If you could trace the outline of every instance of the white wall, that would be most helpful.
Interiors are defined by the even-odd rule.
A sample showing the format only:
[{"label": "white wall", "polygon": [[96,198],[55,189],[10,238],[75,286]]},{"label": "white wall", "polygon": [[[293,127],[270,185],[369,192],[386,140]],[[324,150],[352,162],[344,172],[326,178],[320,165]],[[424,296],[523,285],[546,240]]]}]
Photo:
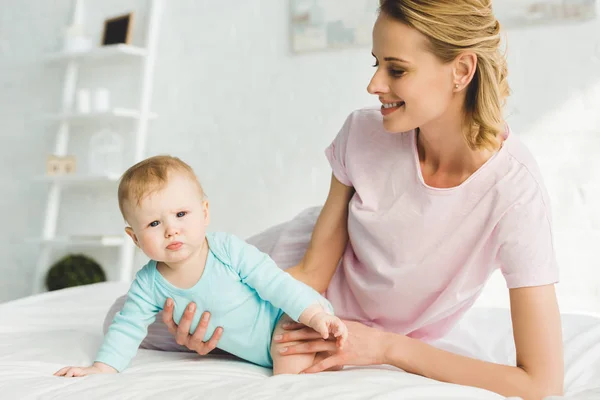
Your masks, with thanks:
[{"label": "white wall", "polygon": [[[152,109],[161,116],[150,125],[148,154],[168,153],[182,157],[196,169],[210,197],[213,214],[213,227],[246,236],[297,214],[303,208],[324,202],[331,172],[322,153],[351,109],[377,103],[364,91],[373,69],[369,48],[296,55],[289,53],[288,2],[279,0],[246,0],[233,6],[228,2],[182,0],[166,2],[160,35]],[[513,90],[508,119],[514,131],[529,143],[544,169],[555,207],[557,249],[562,268],[561,296],[569,306],[579,302],[570,294],[580,294],[588,308],[600,299],[600,272],[593,251],[600,244],[598,215],[593,227],[587,214],[600,198],[589,182],[600,183],[591,168],[599,169],[594,157],[600,147],[600,22],[527,29],[509,32],[509,63]],[[0,283],[0,301],[28,295],[37,248],[23,244],[23,238],[40,235],[45,197],[44,185],[32,184],[31,178],[43,172],[46,155],[52,150],[54,127],[35,118],[43,113],[58,110],[62,75],[59,67],[48,68],[40,63],[41,56],[58,48],[61,29],[70,21],[71,1],[5,0],[0,6],[0,156],[3,160],[1,205],[8,216],[0,242],[0,252],[5,255]],[[97,229],[118,231],[122,228],[112,188],[91,191],[77,190],[65,199],[71,215],[60,222],[61,230],[92,233]],[[136,10],[135,42],[144,43],[145,1],[88,1],[86,19],[90,34],[98,35],[102,18],[130,9]],[[125,89],[126,94],[114,100],[134,106],[135,64],[122,67],[99,66],[82,76],[85,84]],[[504,291],[502,282],[496,279],[482,303],[497,303]],[[84,160],[85,140],[89,132],[81,128],[73,150]],[[110,256],[102,253],[99,257],[110,263]]]}]

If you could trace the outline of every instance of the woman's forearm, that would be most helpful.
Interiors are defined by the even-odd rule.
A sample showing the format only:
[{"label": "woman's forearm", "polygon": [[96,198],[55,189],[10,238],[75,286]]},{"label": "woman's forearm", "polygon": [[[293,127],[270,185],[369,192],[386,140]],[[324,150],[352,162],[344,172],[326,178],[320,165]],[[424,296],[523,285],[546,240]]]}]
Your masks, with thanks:
[{"label": "woman's forearm", "polygon": [[348,217],[348,204],[354,192],[353,188],[341,184],[336,178],[332,177],[330,192],[326,202],[319,216],[312,234],[309,246],[301,262],[297,265],[286,270],[295,278],[312,287],[319,292],[324,292],[327,288],[345,249],[348,241],[347,221]]},{"label": "woman's forearm", "polygon": [[386,332],[384,341],[385,351],[385,364],[393,365],[406,371],[440,381],[485,389],[506,396],[517,396],[525,400],[540,400],[547,396],[554,395],[563,395],[555,389],[547,387],[543,382],[538,382],[522,368],[491,363],[459,355],[439,349],[415,339]]}]

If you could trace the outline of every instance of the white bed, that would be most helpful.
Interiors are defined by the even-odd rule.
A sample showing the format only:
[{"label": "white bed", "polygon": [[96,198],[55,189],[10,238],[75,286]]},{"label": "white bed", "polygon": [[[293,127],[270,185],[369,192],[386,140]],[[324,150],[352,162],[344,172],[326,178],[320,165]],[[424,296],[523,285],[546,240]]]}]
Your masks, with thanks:
[{"label": "white bed", "polygon": [[[192,354],[141,350],[125,373],[114,375],[99,375],[82,378],[57,378],[51,374],[64,365],[84,365],[91,361],[102,338],[101,325],[106,311],[116,297],[126,292],[127,285],[116,283],[104,283],[34,296],[0,305],[0,398],[5,399],[163,399],[326,399],[448,399],[465,400],[504,399],[499,395],[483,390],[441,383],[399,371],[391,367],[357,368],[348,367],[343,371],[311,375],[271,377],[270,370],[227,357],[199,357]],[[565,314],[563,318],[566,362],[565,386],[568,399],[600,399],[600,316]],[[510,363],[513,351],[508,310],[475,307],[440,346],[491,361]],[[476,338],[473,332],[485,332]]]}]

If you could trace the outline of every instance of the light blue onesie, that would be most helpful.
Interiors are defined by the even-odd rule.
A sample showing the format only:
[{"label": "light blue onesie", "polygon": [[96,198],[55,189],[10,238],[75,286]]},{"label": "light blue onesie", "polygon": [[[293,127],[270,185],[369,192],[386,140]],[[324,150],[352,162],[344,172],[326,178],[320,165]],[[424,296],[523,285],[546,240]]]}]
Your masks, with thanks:
[{"label": "light blue onesie", "polygon": [[219,325],[225,329],[218,345],[220,349],[261,366],[272,367],[270,352],[271,338],[276,323],[284,312],[296,321],[305,309],[317,301],[332,312],[330,303],[313,289],[278,268],[274,261],[267,255],[233,235],[225,233],[207,233],[209,248],[205,269],[200,279],[191,289],[180,289],[169,283],[156,269],[156,261],[151,261],[138,272],[131,286],[123,309],[115,316],[95,360],[107,364],[120,371],[127,367],[147,333],[147,327],[155,321],[156,315],[162,309],[167,297],[174,300],[174,319],[178,324],[187,306],[192,300],[197,306],[191,331],[195,330],[203,311],[210,311],[211,317],[204,341],[208,340]]}]

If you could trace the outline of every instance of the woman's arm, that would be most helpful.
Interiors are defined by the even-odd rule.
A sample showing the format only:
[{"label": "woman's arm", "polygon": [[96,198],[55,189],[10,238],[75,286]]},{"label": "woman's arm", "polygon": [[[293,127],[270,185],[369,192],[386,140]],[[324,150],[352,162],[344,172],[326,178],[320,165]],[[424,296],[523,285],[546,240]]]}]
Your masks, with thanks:
[{"label": "woman's arm", "polygon": [[538,400],[551,395],[563,395],[563,354],[560,316],[553,285],[510,289],[512,321],[517,355],[517,366],[501,365],[474,359],[445,351],[406,336],[383,332],[356,322],[348,321],[349,337],[343,350],[337,350],[334,343],[317,339],[317,335],[305,328],[284,334],[278,342],[282,342],[315,339],[285,348],[283,353],[287,355],[324,351],[336,353],[303,372],[319,372],[335,366],[352,365],[390,364],[409,372],[441,381],[486,389],[507,396],[518,396],[526,400]]},{"label": "woman's arm", "polygon": [[295,278],[305,283],[321,293],[326,290],[339,262],[348,241],[347,223],[349,202],[354,193],[354,189],[343,184],[332,174],[330,189],[327,199],[314,228],[309,246],[301,262],[297,265],[286,270]]},{"label": "woman's arm", "polygon": [[519,396],[526,400],[538,400],[551,395],[563,395],[563,351],[560,316],[553,284],[545,286],[510,289],[511,311],[517,359],[517,366],[506,366],[477,360],[440,350],[416,340],[396,335],[388,336],[387,363],[395,365],[407,371],[438,380],[487,389],[505,396]]}]

